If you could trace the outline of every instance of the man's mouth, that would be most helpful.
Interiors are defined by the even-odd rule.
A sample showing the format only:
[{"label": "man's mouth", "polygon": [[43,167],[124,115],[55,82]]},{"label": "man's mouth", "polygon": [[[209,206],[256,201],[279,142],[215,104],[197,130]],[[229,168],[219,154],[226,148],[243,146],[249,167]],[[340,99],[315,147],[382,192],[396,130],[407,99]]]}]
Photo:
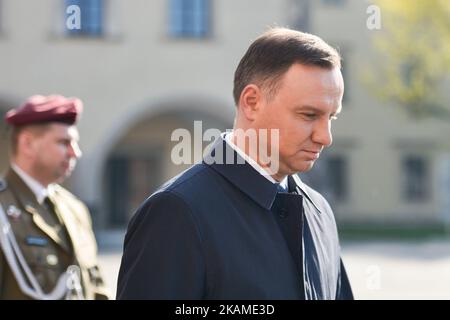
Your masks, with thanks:
[{"label": "man's mouth", "polygon": [[303,150],[306,154],[309,160],[316,160],[318,159],[320,155],[320,151],[310,150]]}]

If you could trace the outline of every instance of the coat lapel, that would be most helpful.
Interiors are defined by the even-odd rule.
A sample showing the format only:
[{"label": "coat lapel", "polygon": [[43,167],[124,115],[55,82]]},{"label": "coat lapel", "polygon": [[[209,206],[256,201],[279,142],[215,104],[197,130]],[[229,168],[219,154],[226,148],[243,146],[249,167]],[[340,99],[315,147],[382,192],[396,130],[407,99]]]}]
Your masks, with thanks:
[{"label": "coat lapel", "polygon": [[72,241],[72,247],[79,263],[90,266],[95,264],[97,260],[97,250],[95,237],[91,230],[91,226],[88,221],[82,219],[83,215],[77,214],[83,212],[82,208],[76,206],[76,203],[69,201],[63,194],[56,190],[54,195],[57,208],[64,223],[67,229],[70,239],[76,239],[76,241]]},{"label": "coat lapel", "polygon": [[[55,206],[58,211],[63,222],[67,229],[68,234],[70,239],[77,239],[79,238],[79,234],[78,229],[79,223],[76,219],[70,208],[62,201],[55,201]],[[79,248],[77,247],[77,243],[73,242],[72,243],[73,248],[77,252],[79,252]]]}]

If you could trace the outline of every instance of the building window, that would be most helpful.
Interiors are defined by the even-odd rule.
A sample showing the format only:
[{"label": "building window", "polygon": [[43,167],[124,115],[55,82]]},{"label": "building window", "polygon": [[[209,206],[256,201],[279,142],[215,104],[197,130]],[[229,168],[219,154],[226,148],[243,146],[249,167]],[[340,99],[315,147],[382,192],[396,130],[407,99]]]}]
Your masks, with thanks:
[{"label": "building window", "polygon": [[348,198],[348,167],[347,162],[345,158],[341,156],[330,156],[326,161],[327,173],[329,188],[329,192],[331,197],[338,202],[342,202]]},{"label": "building window", "polygon": [[324,5],[331,6],[342,6],[346,4],[346,0],[322,0],[322,2]]},{"label": "building window", "polygon": [[429,183],[430,175],[428,163],[423,157],[411,155],[405,156],[402,162],[403,180],[403,193],[405,200],[410,201],[421,201],[428,200],[430,193],[430,187]]},{"label": "building window", "polygon": [[288,12],[290,24],[294,29],[299,31],[306,32],[310,31],[310,24],[311,4],[310,0],[291,0],[289,3],[289,8]]},{"label": "building window", "polygon": [[170,0],[170,10],[169,8],[170,15],[169,19],[170,23],[170,35],[174,37],[186,38],[202,38],[206,37],[210,34],[209,25],[209,18],[210,4],[208,0]]},{"label": "building window", "polygon": [[[67,35],[74,36],[97,37],[103,35],[103,26],[104,4],[103,0],[65,0],[65,7],[64,7],[66,26],[65,30]],[[72,9],[76,7],[76,10]]]},{"label": "building window", "polygon": [[108,158],[106,166],[105,186],[106,196],[105,197],[108,215],[108,219],[107,224],[109,227],[120,228],[126,227],[133,214],[145,198],[146,198],[159,186],[162,181],[160,174],[162,172],[161,167],[162,163],[160,157],[162,153],[159,149],[154,150],[150,155],[134,155],[130,154],[126,155],[112,155]]},{"label": "building window", "polygon": [[325,157],[314,165],[314,167],[310,172],[301,174],[301,179],[306,183],[310,185],[324,195],[327,200],[333,204],[343,202],[349,199],[349,178],[348,161],[346,157],[339,155],[331,155]]}]

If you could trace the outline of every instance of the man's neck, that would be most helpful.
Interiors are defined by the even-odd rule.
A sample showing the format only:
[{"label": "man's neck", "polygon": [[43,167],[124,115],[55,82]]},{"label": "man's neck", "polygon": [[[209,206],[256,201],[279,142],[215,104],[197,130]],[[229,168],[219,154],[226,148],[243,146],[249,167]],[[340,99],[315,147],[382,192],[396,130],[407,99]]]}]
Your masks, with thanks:
[{"label": "man's neck", "polygon": [[23,181],[35,195],[38,202],[42,203],[45,197],[49,195],[50,191],[49,185],[47,184],[45,185],[43,184],[30,174],[19,165],[17,163],[11,162],[11,167],[14,171]]},{"label": "man's neck", "polygon": [[44,181],[43,180],[43,179],[33,172],[32,168],[18,159],[11,159],[10,162],[12,168],[16,171],[20,171],[20,173],[24,174],[28,177],[32,179],[37,183],[42,186],[42,187],[47,188],[51,183]]},{"label": "man's neck", "polygon": [[279,183],[283,181],[287,176],[286,174],[279,173],[279,172],[275,174],[270,174],[270,170],[268,166],[260,161],[260,160],[258,156],[255,157],[251,155],[254,154],[258,155],[255,151],[255,153],[249,151],[249,147],[245,140],[244,141],[244,145],[242,145],[238,142],[241,141],[235,136],[234,131],[236,129],[232,129],[234,130],[230,133],[231,135],[231,139],[229,140],[233,145],[244,153],[247,157],[251,159],[260,167],[267,172],[267,176],[271,177],[274,181],[272,182],[277,182]]}]

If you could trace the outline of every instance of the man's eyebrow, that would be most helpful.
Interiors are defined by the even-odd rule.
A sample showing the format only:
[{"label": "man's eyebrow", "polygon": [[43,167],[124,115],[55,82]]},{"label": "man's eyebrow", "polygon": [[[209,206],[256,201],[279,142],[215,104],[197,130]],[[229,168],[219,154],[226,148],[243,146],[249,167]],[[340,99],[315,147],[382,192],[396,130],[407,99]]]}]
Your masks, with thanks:
[{"label": "man's eyebrow", "polygon": [[306,111],[313,111],[317,113],[324,113],[323,111],[318,108],[315,107],[310,105],[298,105],[294,108],[297,110]]},{"label": "man's eyebrow", "polygon": [[[326,113],[322,110],[316,107],[309,105],[299,105],[294,108],[298,111],[311,111],[322,115]],[[331,113],[332,116],[334,116],[340,113],[342,108],[341,105],[336,111],[336,112]]]}]

